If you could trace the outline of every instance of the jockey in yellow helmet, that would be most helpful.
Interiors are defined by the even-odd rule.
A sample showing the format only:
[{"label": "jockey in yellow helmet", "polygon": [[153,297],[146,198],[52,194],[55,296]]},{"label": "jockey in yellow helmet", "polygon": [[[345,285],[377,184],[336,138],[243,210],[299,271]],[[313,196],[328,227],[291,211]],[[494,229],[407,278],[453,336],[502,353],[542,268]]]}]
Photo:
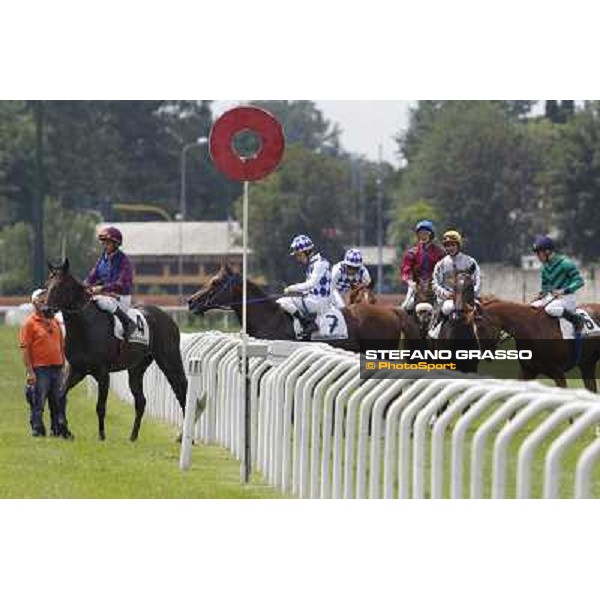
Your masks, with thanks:
[{"label": "jockey in yellow helmet", "polygon": [[455,230],[449,230],[444,233],[442,242],[447,255],[437,263],[434,269],[432,281],[432,286],[438,303],[441,307],[441,311],[444,316],[450,315],[454,310],[454,280],[457,272],[469,272],[473,279],[475,297],[479,298],[481,287],[481,277],[479,265],[475,259],[461,252],[463,241],[461,234]]}]

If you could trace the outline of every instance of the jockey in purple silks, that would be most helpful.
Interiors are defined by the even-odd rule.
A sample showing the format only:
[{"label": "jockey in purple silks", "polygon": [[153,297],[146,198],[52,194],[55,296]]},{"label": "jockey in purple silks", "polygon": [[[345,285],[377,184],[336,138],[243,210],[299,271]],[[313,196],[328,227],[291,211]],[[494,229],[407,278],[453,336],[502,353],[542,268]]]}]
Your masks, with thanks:
[{"label": "jockey in purple silks", "polygon": [[99,232],[98,237],[103,246],[103,252],[96,264],[85,279],[84,284],[92,294],[92,299],[99,308],[118,317],[123,326],[125,341],[136,330],[136,324],[127,316],[127,310],[131,304],[131,296],[133,284],[133,268],[130,260],[120,249],[123,240],[121,232],[116,227],[105,227]]}]

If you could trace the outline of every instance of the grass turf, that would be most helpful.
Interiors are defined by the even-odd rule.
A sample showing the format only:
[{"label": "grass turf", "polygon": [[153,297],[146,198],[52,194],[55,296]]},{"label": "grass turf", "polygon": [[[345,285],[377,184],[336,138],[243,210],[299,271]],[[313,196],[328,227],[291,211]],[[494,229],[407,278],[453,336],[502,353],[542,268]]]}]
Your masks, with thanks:
[{"label": "grass turf", "polygon": [[[50,438],[31,438],[29,430],[29,412],[23,395],[24,371],[18,346],[18,328],[0,326],[0,394],[3,406],[0,428],[0,498],[277,498],[281,496],[265,485],[255,476],[249,485],[240,485],[240,465],[224,450],[216,447],[194,446],[191,468],[186,472],[180,472],[178,463],[180,446],[174,441],[176,433],[172,427],[145,416],[138,441],[134,444],[128,441],[134,414],[132,408],[112,396],[108,399],[106,425],[107,438],[105,442],[98,441],[95,402],[87,397],[85,384],[80,384],[69,394],[68,413],[71,428],[76,437],[74,441]],[[49,418],[46,409],[45,418],[47,429]]]}]

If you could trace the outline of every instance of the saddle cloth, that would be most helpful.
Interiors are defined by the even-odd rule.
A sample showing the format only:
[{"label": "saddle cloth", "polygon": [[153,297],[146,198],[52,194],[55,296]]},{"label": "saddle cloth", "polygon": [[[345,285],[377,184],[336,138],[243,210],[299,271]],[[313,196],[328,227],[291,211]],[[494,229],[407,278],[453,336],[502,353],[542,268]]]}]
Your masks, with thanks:
[{"label": "saddle cloth", "polygon": [[[129,338],[129,342],[149,346],[149,328],[145,317],[142,312],[134,308],[130,308],[127,312],[130,319],[136,324],[136,328]],[[115,315],[114,320],[114,336],[123,341],[123,327],[120,320]]]},{"label": "saddle cloth", "polygon": [[[583,308],[577,308],[576,311],[584,320],[584,324],[581,333],[582,337],[595,337],[600,336],[600,327],[588,313]],[[560,317],[559,323],[563,339],[574,339],[574,327],[572,323],[566,319]]]},{"label": "saddle cloth", "polygon": [[442,319],[439,319],[437,323],[431,328],[430,328],[428,332],[428,336],[433,339],[438,339],[440,334],[442,325],[443,323]]},{"label": "saddle cloth", "polygon": [[[348,338],[348,331],[346,322],[341,310],[335,307],[331,307],[316,316],[316,323],[319,329],[311,334],[311,341],[317,341],[341,340]],[[298,320],[294,318],[294,328],[297,339],[301,337],[302,327]]]}]

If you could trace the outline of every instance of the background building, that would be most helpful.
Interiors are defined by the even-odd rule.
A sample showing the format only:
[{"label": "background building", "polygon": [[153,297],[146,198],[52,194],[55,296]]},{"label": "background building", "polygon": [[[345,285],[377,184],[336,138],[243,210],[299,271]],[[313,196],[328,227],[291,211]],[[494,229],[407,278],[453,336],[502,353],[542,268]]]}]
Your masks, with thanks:
[{"label": "background building", "polygon": [[219,269],[225,260],[235,269],[240,270],[242,261],[241,232],[240,225],[236,221],[188,222],[130,222],[102,223],[97,226],[97,231],[106,226],[111,225],[120,229],[124,239],[123,250],[133,261],[135,273],[134,295],[154,295],[163,294],[174,295],[180,292],[187,295],[192,293]]}]

